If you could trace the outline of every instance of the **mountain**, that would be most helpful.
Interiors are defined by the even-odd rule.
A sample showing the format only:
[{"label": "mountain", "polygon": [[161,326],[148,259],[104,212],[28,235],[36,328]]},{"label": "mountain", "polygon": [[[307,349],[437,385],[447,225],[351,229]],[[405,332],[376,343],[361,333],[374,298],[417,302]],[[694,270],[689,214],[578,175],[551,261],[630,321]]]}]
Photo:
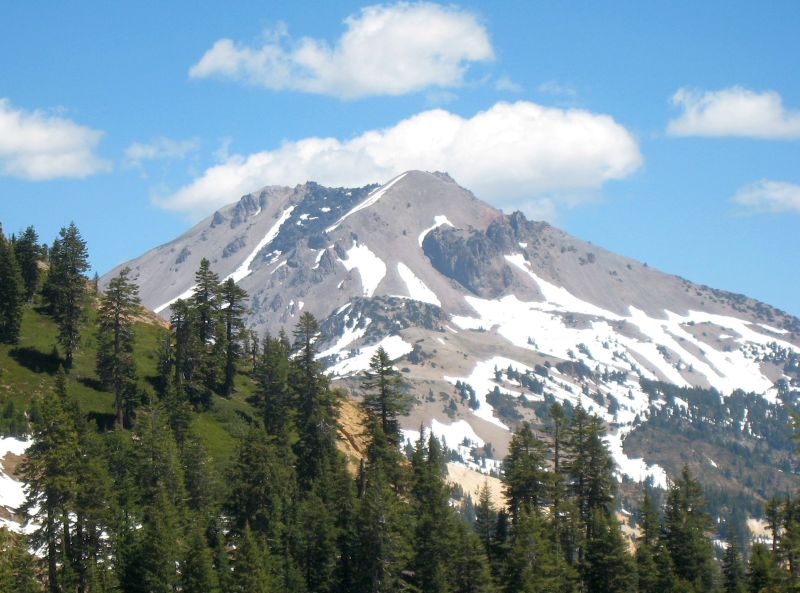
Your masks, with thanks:
[{"label": "mountain", "polygon": [[417,403],[404,425],[410,439],[422,423],[447,441],[454,459],[467,466],[491,473],[505,454],[511,428],[524,418],[541,427],[551,401],[580,404],[607,420],[611,448],[623,481],[651,480],[661,486],[685,464],[694,465],[722,506],[744,505],[755,514],[767,492],[792,490],[798,483],[790,465],[789,406],[796,403],[800,381],[800,319],[747,297],[698,285],[577,239],[546,223],[531,221],[518,212],[508,215],[483,202],[444,173],[409,171],[380,186],[329,188],[310,182],[292,188],[267,187],[215,212],[180,237],[110,271],[100,280],[103,285],[126,265],[132,269],[144,304],[167,319],[172,302],[190,295],[201,258],[208,258],[220,278],[231,277],[250,294],[250,326],[259,333],[291,330],[301,311],[311,311],[321,322],[320,358],[334,378],[357,394],[358,376],[380,344],[395,358]]}]

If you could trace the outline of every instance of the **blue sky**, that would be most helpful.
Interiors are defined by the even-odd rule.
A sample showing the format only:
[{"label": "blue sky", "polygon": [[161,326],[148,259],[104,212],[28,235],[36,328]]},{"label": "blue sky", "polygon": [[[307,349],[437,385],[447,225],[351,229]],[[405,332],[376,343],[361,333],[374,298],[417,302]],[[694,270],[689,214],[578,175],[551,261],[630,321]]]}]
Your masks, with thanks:
[{"label": "blue sky", "polygon": [[444,169],[486,201],[548,220],[576,236],[700,283],[748,294],[800,316],[800,276],[795,272],[800,246],[800,4],[793,2],[679,2],[386,4],[286,2],[143,2],[4,3],[0,8],[0,220],[8,233],[34,223],[43,239],[51,242],[61,226],[74,219],[89,244],[93,265],[100,273],[180,234],[198,218],[266,183],[296,184],[310,178],[337,186],[384,181],[404,168]]}]

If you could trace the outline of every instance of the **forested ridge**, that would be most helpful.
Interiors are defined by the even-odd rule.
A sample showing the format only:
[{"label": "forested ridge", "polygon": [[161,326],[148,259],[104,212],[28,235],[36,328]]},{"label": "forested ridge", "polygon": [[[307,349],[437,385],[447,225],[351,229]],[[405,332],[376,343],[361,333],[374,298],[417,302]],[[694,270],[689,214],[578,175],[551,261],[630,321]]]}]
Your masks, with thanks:
[{"label": "forested ridge", "polygon": [[[712,524],[698,480],[685,468],[662,497],[643,485],[639,507],[625,526],[620,521],[613,462],[605,443],[603,423],[580,407],[551,406],[542,435],[523,422],[516,430],[503,465],[504,506],[494,506],[486,486],[468,513],[455,500],[445,477],[445,450],[425,431],[405,456],[398,421],[410,405],[399,374],[382,348],[374,356],[359,391],[365,449],[354,472],[339,447],[339,410],[345,395],[331,384],[316,358],[319,325],[307,312],[289,334],[255,337],[242,323],[248,295],[231,281],[221,282],[205,259],[197,270],[195,294],[173,304],[169,330],[147,322],[128,270],[122,270],[102,294],[86,276],[89,253],[77,227],[69,225],[50,246],[41,245],[33,227],[13,239],[0,234],[0,340],[6,354],[42,379],[34,395],[5,394],[0,433],[33,437],[20,471],[28,497],[20,512],[26,522],[25,535],[0,529],[0,592],[321,592],[685,592],[776,592],[800,590],[800,499],[771,499],[764,512],[772,535],[767,544],[738,541],[733,529],[720,560],[712,541]],[[2,371],[0,381],[19,392],[14,368]],[[49,352],[36,339],[52,336]]]}]

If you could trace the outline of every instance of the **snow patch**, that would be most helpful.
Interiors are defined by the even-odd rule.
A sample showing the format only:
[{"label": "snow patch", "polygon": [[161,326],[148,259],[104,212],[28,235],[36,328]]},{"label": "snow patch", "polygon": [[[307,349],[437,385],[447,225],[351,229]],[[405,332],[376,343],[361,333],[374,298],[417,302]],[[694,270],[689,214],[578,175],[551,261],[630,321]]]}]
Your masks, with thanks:
[{"label": "snow patch", "polygon": [[448,225],[452,227],[455,227],[448,219],[445,215],[438,215],[434,217],[434,224],[422,231],[418,237],[418,243],[421,248],[424,240],[428,233],[442,225]]},{"label": "snow patch", "polygon": [[378,257],[365,245],[356,242],[346,253],[346,259],[340,261],[348,271],[357,268],[361,278],[364,296],[371,297],[386,274],[386,264]]},{"label": "snow patch", "polygon": [[405,341],[398,335],[394,335],[385,338],[375,345],[362,348],[357,353],[349,352],[352,356],[341,361],[327,369],[326,373],[336,376],[342,377],[367,370],[369,367],[370,360],[380,346],[386,351],[390,359],[394,360],[403,356],[413,350],[413,346]]},{"label": "snow patch", "polygon": [[295,208],[295,206],[290,206],[284,210],[279,218],[276,222],[269,230],[253,250],[236,270],[223,279],[223,282],[228,279],[233,279],[236,284],[253,272],[250,267],[258,254],[273,241],[279,232],[281,227],[289,217]]},{"label": "snow patch", "polygon": [[334,224],[326,229],[326,233],[329,233],[336,229],[340,224],[350,216],[376,203],[390,188],[404,177],[407,173],[404,173],[391,180],[386,184],[370,193],[365,200],[353,208],[343,216]]},{"label": "snow patch", "polygon": [[397,269],[399,274],[406,285],[409,295],[411,299],[439,306],[441,306],[441,303],[434,292],[428,288],[422,280],[418,278],[408,266],[401,262],[397,264]]},{"label": "snow patch", "polygon": [[[13,478],[5,473],[0,464],[0,506],[13,511],[22,505],[25,501],[25,493],[23,483]],[[16,455],[22,455],[32,443],[32,440],[22,440],[12,437],[0,438],[0,460],[4,459],[9,453]],[[16,531],[20,529],[19,525],[11,521],[2,521],[4,525]]]}]

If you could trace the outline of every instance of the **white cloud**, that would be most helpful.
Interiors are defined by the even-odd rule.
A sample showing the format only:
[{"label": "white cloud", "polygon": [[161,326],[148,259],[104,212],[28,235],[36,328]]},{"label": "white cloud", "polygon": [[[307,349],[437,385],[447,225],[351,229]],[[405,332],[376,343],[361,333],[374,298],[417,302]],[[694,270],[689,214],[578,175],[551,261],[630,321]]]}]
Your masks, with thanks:
[{"label": "white cloud", "polygon": [[672,103],[683,110],[680,116],[668,123],[667,133],[677,136],[709,136],[713,137],[734,136],[761,139],[793,139],[800,138],[800,111],[786,109],[779,94],[773,91],[757,92],[737,86],[715,91],[701,91],[684,88],[679,89],[672,97]]},{"label": "white cloud", "polygon": [[177,140],[165,137],[159,137],[147,143],[134,142],[124,150],[126,164],[134,166],[141,166],[144,161],[160,159],[181,159],[198,150],[200,145],[198,139]]},{"label": "white cloud", "polygon": [[14,108],[6,97],[0,101],[0,174],[36,181],[67,177],[82,178],[110,168],[110,163],[96,155],[94,151],[104,132],[79,125],[68,119],[39,111],[26,111]]},{"label": "white cloud", "polygon": [[800,185],[784,182],[762,179],[739,189],[731,200],[749,212],[784,213],[788,212],[800,214]]},{"label": "white cloud", "polygon": [[233,155],[207,170],[191,183],[155,201],[165,208],[199,214],[204,214],[266,185],[292,185],[312,180],[331,186],[358,186],[387,180],[401,172],[412,169],[447,171],[479,197],[504,207],[521,207],[543,197],[553,198],[556,193],[572,194],[595,191],[608,180],[624,178],[638,168],[642,161],[637,142],[628,131],[609,116],[576,109],[564,110],[521,101],[513,103],[500,103],[467,119],[439,108],[423,112],[385,129],[371,130],[349,140],[313,137],[283,144],[279,148],[247,155]]},{"label": "white cloud", "polygon": [[502,75],[495,82],[495,89],[499,91],[517,93],[522,91],[522,86],[514,82],[511,78],[506,75]]},{"label": "white cloud", "polygon": [[538,85],[537,90],[541,93],[551,95],[573,98],[577,96],[577,91],[573,86],[555,81],[547,81]]},{"label": "white cloud", "polygon": [[217,76],[275,90],[294,90],[351,99],[370,95],[399,95],[418,91],[432,86],[449,87],[459,86],[470,63],[492,60],[494,56],[488,34],[474,13],[452,6],[402,2],[397,4],[369,6],[343,20],[347,31],[331,46],[327,41],[305,37],[295,41],[283,30],[274,31],[259,47],[249,47],[225,38],[218,40],[189,71],[191,78]]}]

